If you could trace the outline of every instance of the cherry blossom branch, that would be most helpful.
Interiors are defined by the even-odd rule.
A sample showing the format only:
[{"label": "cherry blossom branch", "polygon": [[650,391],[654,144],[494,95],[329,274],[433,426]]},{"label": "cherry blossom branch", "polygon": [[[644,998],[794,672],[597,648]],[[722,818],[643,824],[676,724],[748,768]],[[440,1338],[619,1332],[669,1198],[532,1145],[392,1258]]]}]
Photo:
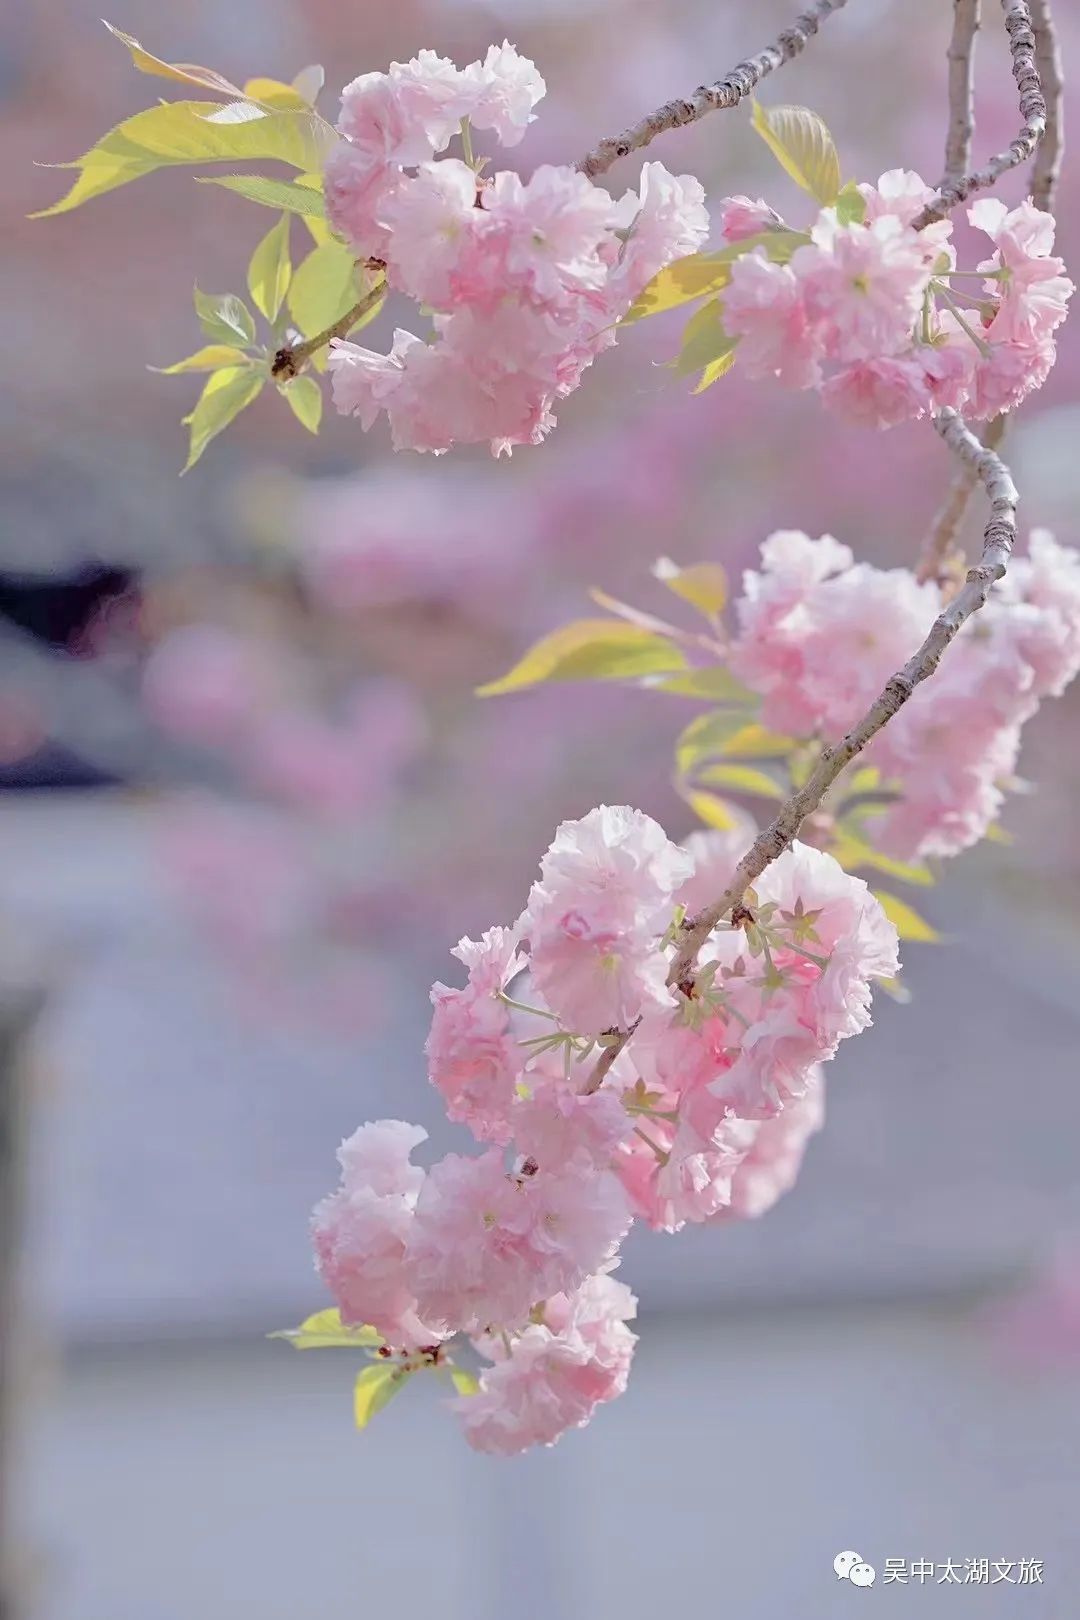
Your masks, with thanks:
[{"label": "cherry blossom branch", "polygon": [[386,290],[385,281],[380,280],[342,316],[324,331],[295,345],[286,345],[277,350],[271,365],[271,376],[277,380],[291,380],[298,375],[313,354],[336,338],[343,337],[384,295]]},{"label": "cherry blossom branch", "polygon": [[972,143],[974,132],[974,72],[976,36],[980,25],[981,0],[954,0],[954,28],[948,51],[949,124],[947,137],[943,185],[964,175],[970,167]]},{"label": "cherry blossom branch", "polygon": [[603,140],[577,164],[577,169],[591,179],[603,174],[619,159],[648,145],[660,134],[696,122],[711,111],[732,108],[748,96],[766,75],[799,55],[827,18],[846,4],[846,0],[813,0],[812,4],[772,43],[755,56],[740,63],[722,80],[700,87],[688,98],[668,102],[617,137]]},{"label": "cherry blossom branch", "polygon": [[983,445],[955,410],[942,410],[933,423],[947,446],[971,469],[985,490],[991,506],[979,563],[968,571],[964,586],[935,621],[921,647],[889,681],[862,721],[837,744],[825,748],[807,783],[788,799],[770,825],[762,831],[737,867],[731,883],[719,899],[687,922],[669,974],[670,985],[685,984],[691,977],[698,952],[721,919],[740,904],[748,888],[793,841],[806,818],[819,808],[829,788],[849,762],[856,757],[908,700],[918,685],[934,673],[944,652],[968,618],[984,606],[993,583],[1003,577],[1015,541],[1018,494],[1007,467],[993,450]]},{"label": "cherry blossom branch", "polygon": [[[939,509],[922,546],[916,570],[916,578],[921,583],[932,581],[943,583],[949,560],[972,495],[978,482],[977,470],[965,461],[956,471],[945,500]],[[982,435],[983,446],[995,451],[1003,441],[1007,418],[1002,414],[991,420]],[[963,550],[957,549],[961,560]]]},{"label": "cherry blossom branch", "polygon": [[1013,76],[1019,92],[1022,126],[1008,147],[989,160],[984,167],[945,180],[934,198],[912,223],[917,231],[944,217],[974,192],[991,186],[1005,173],[1028,160],[1036,151],[1046,130],[1048,113],[1036,62],[1036,42],[1028,0],[1001,0],[1010,46]]},{"label": "cherry blossom branch", "polygon": [[1064,146],[1064,90],[1062,62],[1051,7],[1051,0],[1031,0],[1031,12],[1035,35],[1035,59],[1046,103],[1046,124],[1045,133],[1036,150],[1032,182],[1032,196],[1035,206],[1048,212],[1052,211]]}]

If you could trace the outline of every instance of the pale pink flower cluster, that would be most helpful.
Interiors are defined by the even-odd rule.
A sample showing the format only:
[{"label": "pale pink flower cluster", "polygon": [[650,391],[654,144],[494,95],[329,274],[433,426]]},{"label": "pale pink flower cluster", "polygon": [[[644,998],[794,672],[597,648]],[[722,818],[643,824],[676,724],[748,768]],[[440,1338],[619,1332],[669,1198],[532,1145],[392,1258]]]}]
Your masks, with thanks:
[{"label": "pale pink flower cluster", "polygon": [[[888,795],[880,813],[865,822],[864,831],[882,851],[904,860],[955,854],[982,838],[1002,807],[1005,785],[1014,771],[1023,727],[1044,697],[1059,695],[1080,669],[1080,554],[1058,545],[1049,533],[1037,529],[982,613],[964,627],[931,684],[920,687],[870,746],[863,758],[880,769]],[[835,739],[861,719],[888,679],[919,647],[944,602],[938,585],[918,583],[909,569],[882,570],[854,562],[850,550],[828,535],[816,540],[796,531],[780,531],[763,543],[760,570],[745,573],[730,656],[731,669],[762,698],[762,719],[771,729],[797,737]]]},{"label": "pale pink flower cluster", "polygon": [[[552,1441],[624,1389],[635,1339],[625,1324],[636,1302],[609,1274],[634,1215],[671,1232],[690,1222],[758,1216],[792,1185],[807,1141],[823,1120],[822,1066],[843,1039],[868,1027],[872,981],[897,972],[897,935],[875,898],[828,855],[797,843],[767,870],[750,896],[751,920],[718,929],[700,954],[693,991],[667,985],[680,916],[703,884],[726,883],[741,852],[735,835],[699,834],[682,849],[639,810],[603,806],[559,828],[519,921],[456,947],[468,977],[461,989],[435,984],[428,1070],[453,1119],[466,1124],[486,1149],[477,1157],[450,1153],[425,1173],[410,1166],[407,1154],[425,1133],[396,1122],[364,1127],[341,1148],[342,1188],[318,1207],[313,1220],[317,1263],[347,1322],[374,1324],[394,1354],[433,1349],[455,1334],[467,1335],[490,1362],[477,1392],[455,1402],[473,1446],[505,1454]],[[614,1060],[598,1069],[606,1044],[628,1030],[634,1036]]]},{"label": "pale pink flower cluster", "polygon": [[[735,261],[723,300],[725,329],[738,340],[738,358],[750,377],[773,376],[792,388],[818,388],[826,405],[853,422],[885,428],[947,405],[978,419],[1009,410],[1045,381],[1055,357],[1054,332],[1065,317],[1073,288],[1060,258],[1053,257],[1054,219],[1027,201],[1010,212],[999,200],[980,200],[969,209],[970,222],[989,237],[996,251],[977,265],[982,281],[957,273],[948,220],[916,232],[912,224],[933,193],[916,173],[894,169],[860,190],[865,218],[839,220],[836,207],[825,207],[787,263],[773,262],[762,245],[754,245]],[[777,227],[765,202],[733,196],[720,205],[721,228],[727,242],[740,242]]]},{"label": "pale pink flower cluster", "polygon": [[412,298],[434,316],[433,342],[398,328],[388,356],[339,339],[329,358],[336,406],[368,428],[386,411],[395,447],[442,453],[454,443],[489,442],[495,454],[542,439],[554,422],[553,405],[572,391],[595,356],[614,340],[611,329],[659,268],[699,247],[709,231],[703,189],[693,177],[674,178],[659,162],[645,164],[639,189],[618,200],[569,166],[542,165],[527,181],[511,170],[485,175],[471,160],[441,155],[461,128],[490,130],[504,146],[519,140],[545,87],[535,67],[506,42],[463,70],[429,51],[385,74],[365,74],[344,90],[339,128],[343,139],[326,166],[325,186],[329,218],[360,259],[382,263],[388,284]]}]

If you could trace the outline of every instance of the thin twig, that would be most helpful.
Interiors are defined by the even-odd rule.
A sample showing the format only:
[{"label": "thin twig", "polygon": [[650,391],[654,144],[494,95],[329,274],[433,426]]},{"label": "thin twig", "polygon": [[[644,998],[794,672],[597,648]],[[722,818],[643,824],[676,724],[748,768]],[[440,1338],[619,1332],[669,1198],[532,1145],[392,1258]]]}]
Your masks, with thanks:
[{"label": "thin twig", "polygon": [[700,87],[688,98],[668,102],[617,137],[603,140],[577,164],[578,170],[590,178],[603,174],[619,159],[650,144],[658,135],[697,121],[712,111],[733,107],[750,94],[764,77],[799,54],[828,17],[843,7],[847,0],[815,0],[776,40],[757,55],[740,63],[722,80]]},{"label": "thin twig", "polygon": [[[916,578],[921,583],[932,581],[944,583],[950,558],[957,550],[955,543],[978,480],[977,471],[966,461],[956,470],[946,498],[939,510],[923,543],[916,570]],[[988,449],[997,450],[1004,437],[1006,417],[1000,414],[990,421],[982,435],[982,442]]]},{"label": "thin twig", "polygon": [[1038,144],[1032,178],[1032,198],[1038,208],[1052,212],[1065,141],[1063,68],[1049,0],[1031,0],[1031,11],[1036,43],[1035,58],[1046,103],[1046,125],[1044,137]]},{"label": "thin twig", "polygon": [[385,281],[379,281],[348,311],[324,331],[297,344],[284,346],[276,352],[271,367],[271,376],[278,380],[291,380],[298,375],[312,355],[336,338],[343,337],[384,296],[386,289]]},{"label": "thin twig", "polygon": [[917,686],[934,673],[944,652],[966,620],[984,606],[993,583],[1003,577],[1015,541],[1017,493],[1009,471],[995,452],[982,444],[955,410],[942,410],[933,421],[945,443],[961,461],[972,468],[991,502],[991,515],[984,532],[981,561],[968,571],[964,586],[935,621],[921,647],[889,681],[866,715],[839,743],[824,749],[808,782],[787,800],[771,824],[759,835],[735,871],[731,883],[719,899],[688,921],[669,973],[669,984],[683,984],[692,974],[698,953],[722,917],[741,901],[748,888],[791,843],[806,818],[818,809],[834,780],[909,699]]},{"label": "thin twig", "polygon": [[947,136],[943,185],[964,175],[970,167],[974,125],[974,68],[976,35],[980,25],[981,0],[954,0],[954,28],[948,51],[949,124]]},{"label": "thin twig", "polygon": [[1019,92],[1020,110],[1023,122],[1017,135],[1006,149],[995,156],[983,167],[946,180],[932,200],[913,222],[917,231],[944,217],[974,192],[993,185],[1002,175],[1030,159],[1038,147],[1047,126],[1047,108],[1036,63],[1036,44],[1028,0],[1001,0],[1010,44],[1012,71]]}]

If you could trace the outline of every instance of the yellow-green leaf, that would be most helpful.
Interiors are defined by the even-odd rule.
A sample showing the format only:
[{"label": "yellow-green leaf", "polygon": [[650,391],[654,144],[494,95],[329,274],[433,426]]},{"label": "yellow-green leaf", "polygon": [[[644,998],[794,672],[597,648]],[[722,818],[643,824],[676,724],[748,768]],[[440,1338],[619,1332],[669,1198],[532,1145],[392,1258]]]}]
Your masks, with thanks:
[{"label": "yellow-green leaf", "polygon": [[546,682],[623,679],[677,670],[686,667],[682,651],[668,639],[632,624],[616,620],[596,619],[576,621],[543,638],[504,676],[477,689],[479,696],[500,695]]},{"label": "yellow-green leaf", "polygon": [[250,364],[249,358],[241,349],[225,344],[214,344],[205,346],[186,358],[169,366],[147,368],[152,371],[165,375],[193,372],[215,371],[227,367],[236,367]]},{"label": "yellow-green leaf", "polygon": [[843,779],[843,786],[846,796],[852,796],[872,792],[880,787],[882,782],[880,770],[873,766],[866,766],[860,768]]},{"label": "yellow-green leaf", "polygon": [[740,824],[739,814],[735,808],[716,795],[702,790],[687,790],[683,795],[687,802],[702,822],[713,828],[726,831],[736,829]]},{"label": "yellow-green leaf", "polygon": [[934,874],[926,865],[905,863],[879,851],[844,828],[839,832],[831,850],[835,857],[848,871],[854,871],[861,867],[869,867],[918,886],[933,886],[935,882]]},{"label": "yellow-green leaf", "polygon": [[244,302],[234,294],[215,295],[203,293],[197,286],[194,290],[194,306],[204,333],[214,342],[232,346],[253,344],[255,336],[254,321]]},{"label": "yellow-green leaf", "polygon": [[676,740],[675,749],[676,766],[681,775],[685,775],[702,760],[713,757],[722,752],[729,737],[745,728],[745,715],[726,709],[719,709],[696,716],[684,729]]},{"label": "yellow-green leaf", "polygon": [[649,689],[674,695],[716,701],[729,701],[750,707],[757,702],[755,695],[739,683],[723,664],[689,670],[682,674],[647,683]]},{"label": "yellow-green leaf", "polygon": [[755,99],[752,112],[753,127],[766,143],[784,169],[798,185],[823,205],[835,203],[840,190],[840,166],[836,147],[823,120],[809,109],[799,106],[778,106],[766,109]]},{"label": "yellow-green leaf", "polygon": [[293,85],[284,83],[273,78],[258,77],[247,80],[243,87],[243,96],[247,99],[261,104],[284,109],[308,109],[311,105],[307,98]]},{"label": "yellow-green leaf", "polygon": [[720,751],[726,755],[746,757],[782,757],[788,754],[797,746],[796,739],[772,732],[759,724],[745,725],[727,738]]},{"label": "yellow-green leaf", "polygon": [[310,1315],[298,1328],[271,1333],[268,1337],[285,1339],[299,1350],[334,1347],[349,1348],[375,1348],[383,1343],[381,1335],[371,1326],[346,1326],[342,1324],[339,1309],[328,1308]]},{"label": "yellow-green leaf", "polygon": [[252,300],[269,322],[274,323],[281,308],[291,278],[292,270],[289,248],[290,215],[283,212],[279,219],[256,246],[248,266],[247,283]]},{"label": "yellow-green leaf", "polygon": [[669,589],[710,618],[714,618],[722,613],[728,598],[728,582],[726,572],[720,564],[703,563],[680,566],[667,557],[660,557],[653,566],[651,574]]},{"label": "yellow-green leaf", "polygon": [[234,420],[258,395],[266,379],[255,367],[216,370],[209,378],[192,413],[184,420],[190,427],[189,455],[183,471],[188,471],[199,459],[209,442]]},{"label": "yellow-green leaf", "polygon": [[999,823],[990,823],[985,832],[986,841],[1005,846],[1012,846],[1015,841],[1014,836]]},{"label": "yellow-green leaf", "polygon": [[843,225],[863,223],[866,216],[866,199],[862,194],[857,183],[849,180],[841,189],[836,199],[835,204],[838,222]]},{"label": "yellow-green leaf", "polygon": [[321,191],[310,186],[256,174],[246,175],[195,175],[196,182],[220,186],[261,205],[321,220],[325,218],[325,203]]},{"label": "yellow-green leaf", "polygon": [[296,267],[288,293],[288,305],[291,316],[305,337],[311,337],[325,330],[347,312],[359,297],[354,254],[341,243],[332,239],[313,249]]},{"label": "yellow-green leaf", "polygon": [[357,1376],[354,1388],[354,1419],[358,1429],[364,1429],[399,1391],[410,1375],[399,1367],[387,1362],[376,1362],[362,1370]]},{"label": "yellow-green leaf", "polygon": [[171,102],[157,104],[128,118],[109,131],[81,159],[53,166],[81,171],[65,197],[31,216],[35,218],[66,212],[91,199],[163,167],[272,159],[306,172],[319,169],[335,138],[332,128],[312,110],[266,111],[251,103]]},{"label": "yellow-green leaf", "polygon": [[214,70],[192,64],[180,63],[174,64],[166,62],[149,52],[135,39],[105,20],[105,27],[128,48],[134,65],[140,72],[172,80],[196,87],[218,91],[228,96],[237,96],[242,93],[235,85]]},{"label": "yellow-green leaf", "polygon": [[450,1374],[455,1390],[460,1395],[471,1396],[479,1392],[479,1382],[475,1375],[465,1369],[458,1366],[451,1366]]},{"label": "yellow-green leaf", "polygon": [[723,290],[730,280],[732,262],[760,245],[775,262],[786,263],[798,246],[810,240],[806,234],[782,228],[759,233],[713,252],[690,255],[675,261],[663,269],[648,283],[621,321],[626,324],[661,313]]},{"label": "yellow-green leaf", "polygon": [[323,398],[321,388],[315,379],[307,375],[301,375],[284,386],[281,390],[294,414],[301,423],[313,434],[318,434],[323,406]]},{"label": "yellow-green leaf", "polygon": [[941,937],[937,930],[907,903],[890,893],[876,890],[873,892],[880,903],[886,915],[896,928],[901,939],[929,943],[939,942]]},{"label": "yellow-green leaf", "polygon": [[736,342],[718,358],[708,363],[703,370],[701,376],[691,392],[696,395],[703,393],[731,370],[735,362],[736,354]]},{"label": "yellow-green leaf", "polygon": [[701,780],[710,785],[730,787],[734,790],[782,801],[786,796],[783,786],[765,772],[752,767],[735,764],[719,764],[706,767],[700,772]]},{"label": "yellow-green leaf", "polygon": [[719,299],[713,298],[696,311],[684,328],[680,353],[671,365],[677,376],[683,377],[695,374],[731,355],[738,341],[727,332],[723,323],[723,305]]}]

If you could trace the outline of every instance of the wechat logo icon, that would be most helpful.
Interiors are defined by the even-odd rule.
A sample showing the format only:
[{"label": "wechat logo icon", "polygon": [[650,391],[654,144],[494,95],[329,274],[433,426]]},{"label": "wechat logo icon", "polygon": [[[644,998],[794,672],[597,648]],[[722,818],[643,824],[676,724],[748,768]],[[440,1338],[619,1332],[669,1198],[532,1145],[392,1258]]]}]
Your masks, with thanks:
[{"label": "wechat logo icon", "polygon": [[853,1586],[866,1587],[873,1585],[876,1575],[874,1568],[863,1560],[859,1553],[852,1551],[840,1552],[834,1559],[833,1566],[837,1579],[848,1580]]}]

